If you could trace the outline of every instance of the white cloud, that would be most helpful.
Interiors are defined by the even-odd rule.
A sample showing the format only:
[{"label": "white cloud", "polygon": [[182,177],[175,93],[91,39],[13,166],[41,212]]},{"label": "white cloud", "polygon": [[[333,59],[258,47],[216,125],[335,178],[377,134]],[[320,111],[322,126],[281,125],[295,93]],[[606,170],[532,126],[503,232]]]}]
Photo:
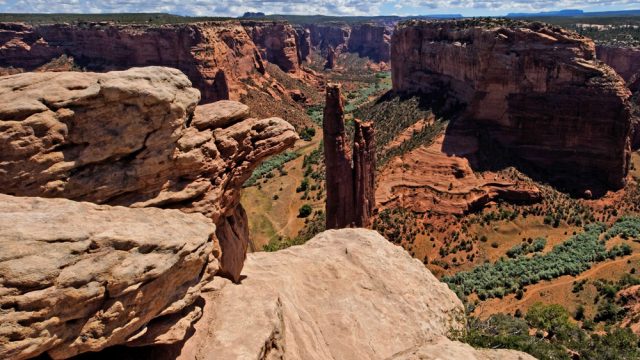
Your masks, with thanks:
[{"label": "white cloud", "polygon": [[152,12],[167,12],[186,15],[229,16],[238,16],[247,11],[261,11],[267,13],[292,14],[357,15],[377,15],[409,7],[420,10],[422,14],[431,12],[482,11],[534,11],[573,8],[599,8],[608,7],[623,8],[632,6],[639,7],[637,0],[470,0],[337,0],[333,1],[321,0],[160,0],[153,1],[139,0],[0,0],[0,12]]}]

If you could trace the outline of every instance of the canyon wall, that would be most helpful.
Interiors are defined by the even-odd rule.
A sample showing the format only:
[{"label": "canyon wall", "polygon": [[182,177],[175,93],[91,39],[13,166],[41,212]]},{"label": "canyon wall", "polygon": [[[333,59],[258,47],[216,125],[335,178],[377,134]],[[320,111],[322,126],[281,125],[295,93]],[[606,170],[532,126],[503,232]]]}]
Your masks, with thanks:
[{"label": "canyon wall", "polygon": [[239,204],[241,187],[260,161],[291,146],[298,137],[291,125],[279,118],[258,119],[248,118],[248,108],[240,103],[224,101],[198,106],[199,94],[184,74],[174,68],[148,67],[106,73],[59,72],[55,73],[25,73],[0,78],[0,188],[3,193],[20,196],[61,197],[100,204],[181,209],[185,212],[203,214],[217,224],[221,252],[221,272],[238,281],[248,242],[242,231],[246,216]]},{"label": "canyon wall", "polygon": [[259,81],[264,71],[264,65],[257,47],[239,22],[228,21],[189,24],[153,26],[149,25],[118,25],[110,23],[92,23],[41,25],[33,26],[20,24],[0,23],[0,67],[11,67],[29,71],[50,62],[63,54],[72,57],[77,65],[92,71],[124,70],[133,67],[155,65],[173,67],[183,71],[201,92],[201,101],[206,103],[224,99],[238,99],[244,87],[240,80],[251,78]]},{"label": "canyon wall", "polygon": [[353,52],[357,53],[362,57],[368,57],[372,60],[378,62],[388,62],[390,58],[390,48],[391,30],[383,25],[367,24],[363,24],[353,26],[350,35],[347,48],[349,52]]},{"label": "canyon wall", "polygon": [[311,43],[312,46],[319,51],[326,51],[333,48],[337,53],[346,52],[356,53],[361,57],[369,57],[372,61],[379,62],[388,62],[390,58],[390,41],[392,28],[383,24],[371,23],[367,23],[351,25],[344,23],[328,23],[324,24],[314,24],[302,25],[304,28],[309,30]]},{"label": "canyon wall", "polygon": [[327,197],[326,202],[326,229],[338,229],[352,226],[361,227],[369,227],[375,203],[375,149],[374,130],[371,123],[362,123],[356,119],[355,126],[352,167],[352,153],[345,129],[343,100],[341,94],[341,86],[336,84],[328,84],[326,91],[326,99],[323,122],[324,155],[325,155]]},{"label": "canyon wall", "polygon": [[299,71],[299,65],[305,56],[299,53],[298,46],[298,34],[292,26],[285,22],[242,21],[242,24],[253,41],[260,50],[263,59],[276,65],[286,72],[294,73]]},{"label": "canyon wall", "polygon": [[393,35],[391,55],[394,91],[401,93],[422,93],[446,99],[449,109],[463,109],[463,118],[481,125],[491,139],[507,149],[511,155],[532,165],[547,176],[552,176],[566,186],[602,187],[617,189],[623,187],[629,166],[630,148],[630,92],[613,69],[595,60],[595,45],[591,40],[561,29],[540,24],[499,20],[413,21],[402,23]]},{"label": "canyon wall", "polygon": [[[640,48],[630,48],[601,45],[597,45],[596,50],[597,58],[604,62],[615,70],[625,81],[630,82],[640,77]],[[639,88],[634,90],[640,90]]]}]

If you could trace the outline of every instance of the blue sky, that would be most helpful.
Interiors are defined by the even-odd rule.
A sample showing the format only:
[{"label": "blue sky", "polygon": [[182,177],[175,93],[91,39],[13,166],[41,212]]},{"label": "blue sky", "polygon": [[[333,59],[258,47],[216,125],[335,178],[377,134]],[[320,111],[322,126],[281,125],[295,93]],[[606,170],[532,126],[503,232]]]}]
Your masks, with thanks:
[{"label": "blue sky", "polygon": [[151,1],[135,0],[0,0],[0,12],[74,12],[89,13],[112,12],[166,12],[184,15],[229,16],[237,16],[247,11],[261,11],[266,13],[293,14],[356,15],[420,15],[454,13],[469,16],[492,15],[501,15],[511,12],[525,12],[548,11],[566,9],[582,9],[586,11],[600,11],[640,9],[640,0],[513,0],[509,1],[493,0],[436,0],[432,1],[418,0],[339,0],[335,1],[317,0],[159,0]]}]

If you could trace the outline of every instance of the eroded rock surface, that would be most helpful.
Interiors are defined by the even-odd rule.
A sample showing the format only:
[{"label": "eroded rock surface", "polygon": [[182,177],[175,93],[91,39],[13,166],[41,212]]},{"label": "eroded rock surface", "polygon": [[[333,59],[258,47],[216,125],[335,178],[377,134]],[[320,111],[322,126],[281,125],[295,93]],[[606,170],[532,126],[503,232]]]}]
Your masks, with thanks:
[{"label": "eroded rock surface", "polygon": [[[202,318],[196,325],[196,331],[181,349],[178,359],[365,359],[388,359],[395,355],[400,359],[418,359],[410,356],[401,357],[397,354],[436,342],[441,351],[432,353],[439,359],[462,359],[448,354],[479,354],[467,345],[449,341],[445,338],[451,331],[463,329],[464,312],[462,303],[446,285],[440,282],[417,260],[413,259],[401,248],[392,244],[375,232],[362,229],[344,229],[324,232],[305,244],[274,253],[250,253],[242,274],[246,276],[239,285],[227,284],[219,292],[206,294],[207,304]],[[477,359],[519,359],[507,356],[486,356]],[[520,359],[532,359],[523,355]],[[511,353],[497,351],[496,354]]]},{"label": "eroded rock surface", "polygon": [[[213,103],[196,108],[200,94],[179,70],[159,67],[149,67],[101,74],[72,72],[50,73],[26,73],[0,78],[0,191],[9,194],[23,196],[60,197],[103,204],[143,207],[175,208],[187,212],[201,213],[212,219],[220,231],[222,245],[234,242],[224,237],[231,232],[225,230],[246,223],[244,212],[238,208],[241,186],[262,159],[282,151],[294,143],[298,136],[291,125],[279,118],[257,119],[247,118],[245,105],[231,102]],[[229,252],[246,249],[246,244],[233,244],[228,250],[221,267],[233,280],[238,280],[244,254]]]},{"label": "eroded rock surface", "polygon": [[604,45],[598,45],[596,48],[597,57],[615,70],[625,81],[630,82],[637,79],[633,77],[640,77],[640,48],[610,46]]},{"label": "eroded rock surface", "polygon": [[[213,273],[204,269],[217,267],[218,251],[214,236],[215,227],[211,220],[200,214],[186,214],[178,210],[138,209],[105,206],[62,199],[26,198],[0,194],[0,335],[0,359],[26,359],[46,352],[55,359],[65,358],[89,351],[97,351],[114,344],[125,344],[147,334],[157,334],[157,325],[165,324],[168,317],[175,326],[175,315],[184,314],[182,327],[188,327],[201,316],[201,310],[193,304],[199,296],[204,277]],[[163,338],[149,337],[142,344],[175,342],[185,336],[171,332],[171,326],[160,327]]]},{"label": "eroded rock surface", "polygon": [[77,64],[92,71],[124,70],[131,67],[155,65],[173,67],[182,70],[201,92],[204,103],[225,99],[237,100],[244,89],[241,79],[252,79],[259,84],[263,80],[264,64],[256,46],[240,23],[235,21],[169,25],[120,25],[112,23],[94,23],[39,25],[32,26],[22,24],[0,23],[0,67],[10,67],[30,71],[50,62],[63,54],[73,57]]},{"label": "eroded rock surface", "polygon": [[353,149],[353,165],[350,143],[345,130],[343,101],[339,84],[329,84],[326,89],[326,99],[323,120],[324,153],[325,157],[327,198],[326,203],[326,229],[338,229],[351,226],[362,227],[369,227],[375,206],[375,148],[374,131],[372,123],[355,120],[355,127]]},{"label": "eroded rock surface", "polygon": [[285,22],[241,21],[251,38],[261,51],[262,58],[278,66],[284,71],[293,73],[299,71],[299,66],[302,61],[303,54],[299,55],[297,45],[298,43],[296,39],[298,35],[292,26]]},{"label": "eroded rock surface", "polygon": [[517,158],[535,166],[549,176],[562,181],[565,186],[580,187],[590,182],[599,183],[601,187],[617,189],[623,187],[629,166],[630,146],[630,92],[621,78],[609,67],[597,61],[593,41],[575,33],[537,23],[532,23],[497,20],[461,20],[457,21],[412,21],[401,24],[393,35],[391,55],[393,74],[393,87],[396,92],[424,93],[445,98],[450,109],[463,108],[465,117],[481,124],[492,140],[498,142]]}]

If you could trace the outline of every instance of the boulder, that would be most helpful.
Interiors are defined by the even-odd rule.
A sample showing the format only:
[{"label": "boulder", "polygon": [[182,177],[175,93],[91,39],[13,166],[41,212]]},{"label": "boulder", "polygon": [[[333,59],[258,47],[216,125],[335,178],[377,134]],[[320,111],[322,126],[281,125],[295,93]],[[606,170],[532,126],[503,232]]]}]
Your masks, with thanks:
[{"label": "boulder", "polygon": [[[247,216],[239,207],[240,190],[243,184],[262,160],[291,146],[298,137],[293,127],[279,118],[259,119],[247,118],[247,106],[232,102],[216,102],[197,109],[199,93],[179,70],[159,67],[147,67],[107,73],[60,72],[56,73],[24,73],[0,78],[0,192],[21,196],[60,197],[103,204],[143,207],[175,208],[187,212],[204,214],[218,226],[223,247],[235,241],[249,242],[243,231],[235,232],[234,240],[226,239],[228,221],[233,221],[233,228],[248,222],[236,216]],[[228,264],[222,264],[223,269],[234,281],[238,279],[246,244],[234,244],[227,246],[225,259],[234,259]]]},{"label": "boulder", "polygon": [[203,313],[194,303],[199,297],[204,276],[216,271],[205,271],[206,267],[217,268],[219,255],[214,236],[215,227],[211,220],[200,214],[186,214],[178,210],[140,209],[107,206],[64,199],[24,198],[0,194],[0,322],[0,359],[26,359],[45,353],[57,360],[119,344],[125,344],[146,334],[160,334],[164,337],[148,336],[142,344],[175,342],[184,338],[184,332],[169,331],[168,323],[188,328]]},{"label": "boulder", "polygon": [[[393,245],[374,231],[359,229],[327,230],[305,244],[274,253],[249,253],[243,272],[244,280],[239,284],[217,282],[218,292],[205,294],[206,304],[202,318],[195,326],[197,331],[182,345],[177,359],[389,359],[420,359],[409,354],[420,354],[416,348],[436,349],[440,357],[428,357],[424,359],[462,359],[461,355],[483,359],[533,359],[523,354],[516,358],[511,351],[475,351],[470,346],[446,339],[449,333],[464,329],[464,309],[462,303],[446,285],[440,282],[417,260],[400,247]],[[399,354],[412,350],[404,357]]]}]

